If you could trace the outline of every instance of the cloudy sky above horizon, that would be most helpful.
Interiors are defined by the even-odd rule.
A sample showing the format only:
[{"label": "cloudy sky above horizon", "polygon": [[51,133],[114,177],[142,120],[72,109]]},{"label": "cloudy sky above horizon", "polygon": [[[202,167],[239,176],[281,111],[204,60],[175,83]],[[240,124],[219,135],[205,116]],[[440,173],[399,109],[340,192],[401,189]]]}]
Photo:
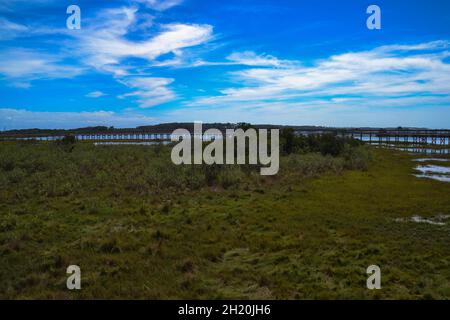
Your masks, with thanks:
[{"label": "cloudy sky above horizon", "polygon": [[[450,129],[450,2],[445,0],[344,1],[232,0],[102,0],[98,1],[78,0],[0,0],[0,129],[41,128],[69,128],[100,125],[127,127],[177,121],[234,122],[338,126],[410,126]],[[366,9],[371,4],[380,5],[382,12],[382,30],[368,30]],[[81,30],[66,29],[67,7],[73,3],[81,7]]]}]

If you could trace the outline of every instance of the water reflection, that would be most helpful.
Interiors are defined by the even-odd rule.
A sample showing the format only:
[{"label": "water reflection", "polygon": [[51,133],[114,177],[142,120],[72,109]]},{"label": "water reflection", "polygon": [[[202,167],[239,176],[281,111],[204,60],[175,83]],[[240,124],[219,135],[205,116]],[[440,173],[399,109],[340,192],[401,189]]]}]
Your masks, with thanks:
[{"label": "water reflection", "polygon": [[419,162],[433,162],[431,161],[440,162],[449,162],[450,160],[450,159],[440,158],[422,158],[420,159],[414,159],[414,161]]},{"label": "water reflection", "polygon": [[389,144],[381,143],[382,144],[376,143],[371,143],[371,145],[373,145],[377,147],[386,148],[390,149],[409,153],[413,154],[436,155],[449,155],[450,153],[450,148],[443,148],[437,147],[433,148],[428,146],[418,146]]},{"label": "water reflection", "polygon": [[450,167],[445,167],[433,165],[426,165],[424,166],[420,165],[416,167],[416,170],[426,174],[429,173],[448,174],[450,174]]},{"label": "water reflection", "polygon": [[432,174],[434,175],[426,174],[422,174],[418,175],[413,175],[418,178],[430,179],[442,182],[450,182],[450,176],[446,175],[438,175]]},{"label": "water reflection", "polygon": [[426,218],[416,215],[409,218],[398,218],[394,220],[397,222],[407,222],[424,223],[433,225],[442,226],[446,225],[446,220],[450,219],[450,215],[441,215],[434,217],[430,218]]},{"label": "water reflection", "polygon": [[[415,174],[416,178],[421,178],[430,179],[443,182],[450,182],[450,167],[439,166],[435,165],[419,165],[414,169],[420,172],[420,174]],[[417,159],[420,160],[427,160],[425,159]]]}]

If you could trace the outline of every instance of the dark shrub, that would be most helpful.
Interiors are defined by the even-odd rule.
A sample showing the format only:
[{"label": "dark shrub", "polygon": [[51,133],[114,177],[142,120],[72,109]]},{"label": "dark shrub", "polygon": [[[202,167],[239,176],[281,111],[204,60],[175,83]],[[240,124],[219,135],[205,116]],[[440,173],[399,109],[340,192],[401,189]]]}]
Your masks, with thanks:
[{"label": "dark shrub", "polygon": [[280,135],[280,142],[281,146],[280,150],[284,155],[288,155],[294,152],[295,142],[296,139],[294,130],[291,128],[285,128],[281,130]]},{"label": "dark shrub", "polygon": [[76,139],[75,136],[71,135],[69,135],[65,136],[62,140],[61,138],[61,144],[68,145],[72,145],[76,143]]},{"label": "dark shrub", "polygon": [[337,156],[343,152],[345,144],[343,139],[341,139],[336,136],[332,134],[326,134],[318,137],[318,150],[322,155],[326,155]]},{"label": "dark shrub", "polygon": [[64,138],[57,142],[58,145],[63,151],[71,153],[75,147],[77,141],[74,135],[68,135],[64,137]]},{"label": "dark shrub", "polygon": [[297,136],[294,130],[290,128],[281,129],[280,138],[280,149],[282,154],[287,155],[294,153],[306,153],[311,152],[320,153],[324,155],[338,156],[342,153],[347,142],[345,139],[337,137],[336,135],[331,133],[327,134],[319,135]]}]

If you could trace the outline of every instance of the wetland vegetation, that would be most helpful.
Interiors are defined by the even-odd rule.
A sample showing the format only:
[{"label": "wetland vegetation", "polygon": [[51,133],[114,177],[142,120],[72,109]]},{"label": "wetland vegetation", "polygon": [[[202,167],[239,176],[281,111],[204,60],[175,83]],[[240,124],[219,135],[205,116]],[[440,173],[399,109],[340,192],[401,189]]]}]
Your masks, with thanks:
[{"label": "wetland vegetation", "polygon": [[[450,184],[430,179],[418,179],[416,165],[450,166],[447,162],[434,159],[415,161],[418,157],[404,152],[373,147],[351,140],[340,140],[332,136],[300,138],[285,130],[281,135],[280,173],[274,177],[262,177],[255,166],[175,166],[170,161],[170,146],[109,145],[104,146],[67,140],[58,142],[0,142],[0,298],[86,299],[90,298],[187,299],[219,298],[242,299],[361,299],[450,299],[450,226],[444,217],[450,214]],[[66,290],[66,268],[74,263],[82,269],[82,290],[75,292]],[[377,264],[382,269],[382,290],[366,290],[367,266]],[[424,220],[440,223],[419,223]]]}]

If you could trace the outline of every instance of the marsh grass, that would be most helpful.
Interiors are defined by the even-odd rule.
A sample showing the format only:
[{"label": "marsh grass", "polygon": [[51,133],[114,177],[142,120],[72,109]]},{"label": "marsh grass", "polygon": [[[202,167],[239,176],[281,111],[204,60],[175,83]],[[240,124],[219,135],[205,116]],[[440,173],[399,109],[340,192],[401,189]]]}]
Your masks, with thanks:
[{"label": "marsh grass", "polygon": [[[261,177],[257,168],[249,166],[175,166],[170,163],[170,147],[126,146],[96,146],[78,142],[70,152],[55,144],[37,143],[0,143],[0,298],[86,299],[91,298],[144,298],[151,299],[184,298],[291,299],[314,298],[450,298],[449,281],[449,227],[394,222],[394,218],[405,218],[418,214],[427,217],[450,213],[449,184],[414,179],[412,157],[396,152],[359,146],[344,147],[336,157],[318,152],[293,152],[281,158],[280,173],[275,177]],[[82,291],[70,292],[65,288],[66,267],[75,263],[82,268]],[[366,267],[377,263],[382,269],[382,291],[365,290]]]}]

